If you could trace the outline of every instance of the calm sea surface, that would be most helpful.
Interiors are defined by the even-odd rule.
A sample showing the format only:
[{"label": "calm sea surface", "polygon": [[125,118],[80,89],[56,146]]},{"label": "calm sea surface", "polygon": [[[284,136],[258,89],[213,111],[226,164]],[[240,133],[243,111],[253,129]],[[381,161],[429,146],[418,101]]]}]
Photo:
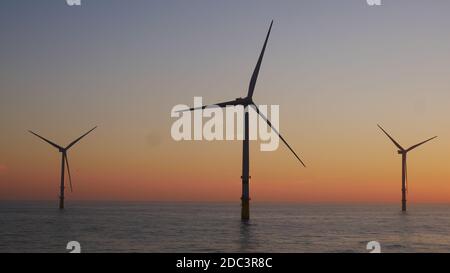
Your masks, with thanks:
[{"label": "calm sea surface", "polygon": [[83,252],[367,252],[366,243],[374,240],[380,242],[382,252],[450,252],[450,206],[421,205],[411,206],[409,212],[405,214],[399,213],[399,206],[361,205],[252,204],[252,220],[246,224],[240,221],[240,204],[194,203],[102,203],[68,202],[66,210],[62,212],[56,209],[57,202],[0,202],[0,252],[68,252],[65,247],[69,241],[79,241]]}]

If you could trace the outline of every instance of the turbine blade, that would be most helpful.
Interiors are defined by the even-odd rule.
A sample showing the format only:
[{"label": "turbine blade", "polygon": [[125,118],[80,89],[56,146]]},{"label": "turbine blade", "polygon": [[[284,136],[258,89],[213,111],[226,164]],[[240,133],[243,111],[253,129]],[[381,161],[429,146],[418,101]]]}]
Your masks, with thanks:
[{"label": "turbine blade", "polygon": [[240,104],[238,100],[232,100],[234,101],[229,101],[216,104],[206,105],[199,107],[195,107],[193,108],[176,111],[177,112],[185,112],[199,110],[203,110],[207,108],[207,107],[211,107],[216,106],[222,108],[226,107],[227,106],[235,106]]},{"label": "turbine blade", "polygon": [[71,192],[73,192],[72,182],[71,178],[71,174],[68,160],[67,154],[64,154],[65,161],[67,168],[69,180]]},{"label": "turbine blade", "polygon": [[257,112],[266,122],[272,129],[280,138],[283,142],[295,156],[304,167],[307,167],[297,154],[291,147],[278,131],[276,129],[272,124],[269,119],[262,114],[258,107],[254,104],[250,105],[253,106],[254,106]]},{"label": "turbine blade", "polygon": [[30,130],[29,131],[30,133],[34,135],[48,143],[56,148],[62,150],[60,149],[64,149],[63,148],[51,141],[37,134]]},{"label": "turbine blade", "polygon": [[434,137],[429,139],[422,142],[411,147],[407,149],[408,152],[428,142],[438,137],[436,136]]},{"label": "turbine blade", "polygon": [[67,150],[69,149],[79,141],[91,132],[97,128],[97,126],[94,127],[94,128],[90,130],[86,133],[80,137],[78,138],[67,146],[66,149]]},{"label": "turbine blade", "polygon": [[253,73],[251,79],[249,86],[248,94],[247,97],[252,98],[256,84],[258,77],[260,69],[264,55],[268,41],[271,31],[273,24],[273,20],[272,20],[261,52],[257,63]]},{"label": "turbine blade", "polygon": [[392,137],[379,125],[378,126],[388,137],[400,150],[404,151],[404,148]]}]

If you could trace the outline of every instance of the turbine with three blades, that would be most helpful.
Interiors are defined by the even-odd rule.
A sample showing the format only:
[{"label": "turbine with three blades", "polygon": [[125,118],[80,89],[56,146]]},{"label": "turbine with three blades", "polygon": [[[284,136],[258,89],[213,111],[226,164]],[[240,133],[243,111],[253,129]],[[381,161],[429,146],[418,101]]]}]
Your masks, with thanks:
[{"label": "turbine with three blades", "polygon": [[208,107],[217,107],[224,108],[228,106],[243,106],[246,110],[244,116],[244,125],[245,129],[244,133],[243,148],[242,175],[241,177],[242,181],[242,195],[241,199],[242,201],[241,216],[242,220],[249,220],[249,181],[250,177],[249,172],[249,118],[248,107],[253,107],[257,113],[279,137],[282,141],[304,167],[306,167],[304,163],[283,137],[281,135],[272,124],[268,118],[264,116],[256,105],[253,100],[253,95],[266,48],[273,24],[272,20],[264,44],[253,73],[250,82],[247,95],[245,98],[238,98],[234,100],[219,103],[211,105],[207,105],[200,107],[196,107],[179,111],[180,112],[200,110],[204,110]]},{"label": "turbine with three blades", "polygon": [[379,125],[378,126],[384,133],[394,144],[399,150],[398,149],[398,154],[402,154],[402,211],[406,211],[406,194],[408,190],[408,184],[407,165],[407,153],[432,140],[438,137],[436,136],[431,138],[410,147],[411,148],[405,149],[390,135]]},{"label": "turbine with three blades", "polygon": [[71,176],[69,162],[67,154],[67,151],[78,142],[87,135],[95,129],[97,128],[97,126],[92,129],[75,140],[65,147],[60,146],[49,140],[43,137],[32,131],[28,131],[32,134],[36,136],[54,147],[57,148],[62,155],[61,166],[61,178],[60,191],[60,195],[59,200],[60,198],[59,207],[60,209],[64,209],[64,200],[65,182],[64,184],[65,178],[65,167],[67,167],[67,170],[69,179],[69,183],[71,191],[73,193],[73,189]]}]

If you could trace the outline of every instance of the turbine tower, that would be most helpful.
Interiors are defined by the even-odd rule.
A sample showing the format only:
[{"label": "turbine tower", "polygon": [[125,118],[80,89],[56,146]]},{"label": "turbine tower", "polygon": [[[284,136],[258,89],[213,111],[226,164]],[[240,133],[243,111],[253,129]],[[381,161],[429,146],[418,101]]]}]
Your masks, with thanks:
[{"label": "turbine tower", "polygon": [[60,209],[64,209],[64,199],[65,183],[64,185],[65,177],[65,166],[67,166],[67,170],[69,178],[71,192],[73,191],[69,163],[67,153],[68,150],[83,138],[95,129],[97,128],[97,126],[92,129],[72,142],[67,146],[65,148],[60,146],[49,140],[37,134],[32,131],[28,131],[32,134],[38,137],[54,147],[58,149],[62,156],[61,165],[61,175],[60,190],[59,207]]},{"label": "turbine tower", "polygon": [[411,148],[405,149],[379,125],[378,126],[395,145],[399,150],[398,151],[398,155],[399,153],[402,157],[402,211],[406,211],[406,194],[408,189],[407,186],[408,181],[407,172],[407,153],[432,140],[438,137],[436,136],[434,137],[426,140],[410,147]]},{"label": "turbine tower", "polygon": [[[223,108],[230,106],[236,106],[241,105],[245,108],[244,119],[244,132],[243,147],[242,170],[242,194],[241,201],[242,199],[241,216],[242,220],[247,220],[250,218],[249,207],[250,196],[249,195],[249,181],[250,177],[249,172],[249,119],[248,106],[253,107],[255,110],[265,121],[279,137],[305,168],[306,166],[300,158],[281,135],[272,125],[269,119],[262,114],[253,100],[253,95],[260,69],[267,44],[271,31],[273,23],[272,19],[264,44],[253,73],[250,82],[247,96],[244,98],[238,98],[234,100],[211,105],[212,106],[217,106]],[[208,105],[179,111],[180,112],[189,111],[202,110],[208,107]]]}]

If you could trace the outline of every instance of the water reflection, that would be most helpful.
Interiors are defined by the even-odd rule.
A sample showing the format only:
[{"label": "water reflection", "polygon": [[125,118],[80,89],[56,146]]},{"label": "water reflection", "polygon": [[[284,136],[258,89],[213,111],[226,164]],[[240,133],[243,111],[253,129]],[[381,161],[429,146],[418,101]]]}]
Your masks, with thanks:
[{"label": "water reflection", "polygon": [[242,252],[247,252],[251,251],[252,243],[253,239],[254,239],[252,235],[252,225],[251,220],[247,221],[240,221],[240,234],[239,239],[240,237],[239,247],[239,251]]}]

